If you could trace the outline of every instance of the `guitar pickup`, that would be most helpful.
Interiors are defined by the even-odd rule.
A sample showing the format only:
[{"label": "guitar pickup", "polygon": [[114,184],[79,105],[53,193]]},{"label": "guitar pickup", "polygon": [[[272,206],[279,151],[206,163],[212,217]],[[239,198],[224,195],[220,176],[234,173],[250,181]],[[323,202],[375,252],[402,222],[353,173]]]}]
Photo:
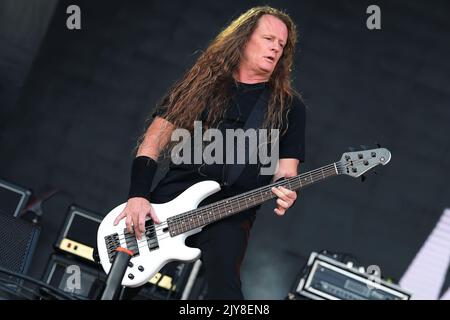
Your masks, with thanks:
[{"label": "guitar pickup", "polygon": [[145,229],[146,229],[145,233],[147,240],[147,244],[150,251],[151,251],[155,250],[159,248],[159,245],[156,233],[155,226],[153,222],[154,221],[150,219],[146,221],[145,225]]},{"label": "guitar pickup", "polygon": [[137,240],[137,239],[134,233],[129,233],[127,229],[124,229],[125,240],[128,251],[129,250],[133,252],[133,257],[139,255],[139,246]]}]

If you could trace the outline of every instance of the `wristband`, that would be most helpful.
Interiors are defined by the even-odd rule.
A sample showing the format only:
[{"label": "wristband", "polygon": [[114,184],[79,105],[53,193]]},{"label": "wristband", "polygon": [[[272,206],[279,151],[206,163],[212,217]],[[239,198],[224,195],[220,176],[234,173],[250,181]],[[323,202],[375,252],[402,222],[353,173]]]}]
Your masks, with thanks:
[{"label": "wristband", "polygon": [[140,197],[147,198],[151,190],[153,179],[155,174],[157,170],[158,165],[156,161],[149,157],[145,156],[138,156],[133,160],[131,172],[130,185],[128,196],[128,199],[135,197]]}]

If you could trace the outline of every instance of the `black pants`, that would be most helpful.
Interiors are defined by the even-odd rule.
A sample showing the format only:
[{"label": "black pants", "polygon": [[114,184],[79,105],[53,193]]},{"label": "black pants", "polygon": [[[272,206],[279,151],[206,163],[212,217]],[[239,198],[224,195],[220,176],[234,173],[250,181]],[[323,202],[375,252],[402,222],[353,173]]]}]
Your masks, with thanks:
[{"label": "black pants", "polygon": [[191,236],[186,240],[186,245],[200,248],[202,251],[201,259],[203,264],[207,286],[207,294],[205,298],[209,300],[217,300],[221,299],[234,300],[243,300],[244,298],[241,288],[240,269],[247,247],[250,230],[255,218],[255,212],[244,212],[207,226],[199,233]]}]

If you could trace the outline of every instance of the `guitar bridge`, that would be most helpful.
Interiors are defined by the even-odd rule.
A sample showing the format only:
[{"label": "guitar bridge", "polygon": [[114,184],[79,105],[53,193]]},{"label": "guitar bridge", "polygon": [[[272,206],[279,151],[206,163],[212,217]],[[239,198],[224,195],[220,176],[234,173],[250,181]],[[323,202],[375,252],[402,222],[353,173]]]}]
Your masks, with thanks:
[{"label": "guitar bridge", "polygon": [[112,263],[114,259],[116,252],[116,250],[120,245],[119,235],[116,233],[104,237],[105,240],[109,261]]},{"label": "guitar bridge", "polygon": [[[110,263],[113,263],[116,253],[116,249],[121,246],[118,232],[104,237],[105,241],[108,255]],[[139,255],[139,249],[138,244],[136,238],[133,233],[129,233],[125,228],[123,234],[125,238],[126,248],[133,252],[133,257]]]}]

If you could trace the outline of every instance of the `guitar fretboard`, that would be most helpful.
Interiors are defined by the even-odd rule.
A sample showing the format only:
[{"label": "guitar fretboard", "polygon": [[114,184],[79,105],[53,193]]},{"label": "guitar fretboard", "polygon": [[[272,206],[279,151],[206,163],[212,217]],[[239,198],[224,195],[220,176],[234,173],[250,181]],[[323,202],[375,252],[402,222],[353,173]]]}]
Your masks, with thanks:
[{"label": "guitar fretboard", "polygon": [[271,191],[272,187],[277,187],[282,186],[291,190],[297,190],[331,177],[341,174],[342,170],[339,163],[335,162],[318,169],[314,170],[255,189],[249,191],[245,193],[228,198],[172,217],[167,220],[170,233],[172,237],[204,226],[232,215],[259,205],[277,196]]}]

